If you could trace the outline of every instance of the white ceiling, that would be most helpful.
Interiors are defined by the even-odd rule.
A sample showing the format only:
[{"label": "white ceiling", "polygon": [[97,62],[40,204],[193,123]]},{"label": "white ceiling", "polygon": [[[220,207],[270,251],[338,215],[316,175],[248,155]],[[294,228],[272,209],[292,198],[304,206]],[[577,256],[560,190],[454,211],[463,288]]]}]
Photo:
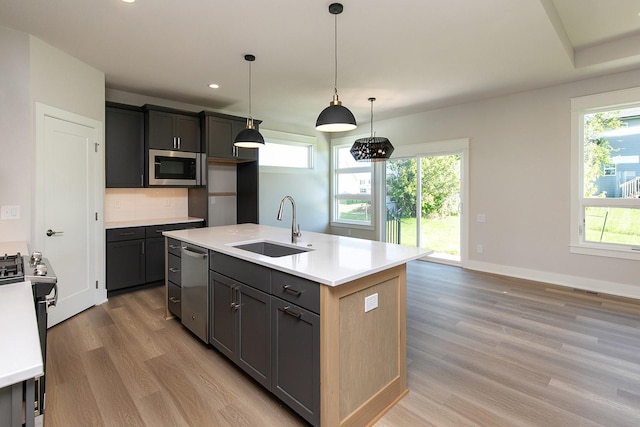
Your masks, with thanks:
[{"label": "white ceiling", "polygon": [[[244,116],[248,114],[248,66],[242,57],[249,52],[258,58],[252,65],[252,115],[269,128],[269,122],[313,129],[318,114],[332,99],[334,79],[334,16],[327,11],[331,0],[256,0],[234,1],[198,0],[137,0],[131,5],[118,0],[1,0],[0,5],[0,25],[29,33],[106,73],[107,87],[199,105],[214,110]],[[438,107],[640,67],[640,0],[343,0],[344,12],[338,16],[338,93],[345,106],[351,109],[360,123],[368,123],[370,111],[369,97],[376,97],[375,120],[394,117]],[[213,81],[221,86],[215,91],[206,86]]]}]

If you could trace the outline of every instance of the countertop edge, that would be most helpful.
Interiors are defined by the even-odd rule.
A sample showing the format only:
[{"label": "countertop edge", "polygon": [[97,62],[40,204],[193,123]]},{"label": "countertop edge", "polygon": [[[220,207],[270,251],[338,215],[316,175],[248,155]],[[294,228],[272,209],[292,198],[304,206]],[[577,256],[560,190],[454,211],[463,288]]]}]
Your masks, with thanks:
[{"label": "countertop edge", "polygon": [[148,219],[137,220],[123,221],[115,221],[105,222],[105,229],[126,228],[130,227],[149,226],[170,224],[189,223],[202,222],[205,220],[203,218],[191,217],[176,217],[172,218]]}]

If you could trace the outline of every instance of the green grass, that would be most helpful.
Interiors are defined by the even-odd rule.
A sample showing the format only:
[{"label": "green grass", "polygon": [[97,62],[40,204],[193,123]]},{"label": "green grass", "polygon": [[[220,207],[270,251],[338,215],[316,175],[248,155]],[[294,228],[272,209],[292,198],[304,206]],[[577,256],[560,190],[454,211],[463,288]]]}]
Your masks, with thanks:
[{"label": "green grass", "polygon": [[[433,250],[437,253],[453,255],[459,255],[460,239],[460,220],[458,216],[450,216],[445,218],[437,220],[433,219],[422,219],[421,226],[422,239],[421,240],[421,245]],[[403,218],[401,221],[401,244],[409,246],[415,246],[416,242],[416,218]]]},{"label": "green grass", "polygon": [[587,207],[585,215],[585,239],[588,241],[621,244],[640,245],[640,209],[622,208]]}]

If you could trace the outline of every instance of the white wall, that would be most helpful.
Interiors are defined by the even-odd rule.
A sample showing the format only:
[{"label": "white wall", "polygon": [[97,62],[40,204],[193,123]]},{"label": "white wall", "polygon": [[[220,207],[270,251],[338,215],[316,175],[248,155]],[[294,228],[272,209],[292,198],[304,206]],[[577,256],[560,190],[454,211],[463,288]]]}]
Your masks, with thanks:
[{"label": "white wall", "polygon": [[329,210],[329,163],[330,157],[328,136],[318,133],[314,150],[314,163],[313,170],[276,172],[265,170],[269,168],[260,168],[259,217],[260,224],[290,228],[292,217],[291,208],[288,201],[285,208],[282,221],[276,219],[280,202],[284,196],[288,195],[292,196],[296,204],[296,219],[300,226],[301,231],[328,232]]},{"label": "white wall", "polygon": [[33,153],[33,139],[32,118],[30,105],[29,62],[29,35],[0,26],[0,176],[0,206],[20,206],[20,220],[0,220],[0,241],[26,241],[30,239],[31,217],[31,160]]},{"label": "white wall", "polygon": [[0,27],[0,78],[2,82],[0,93],[0,148],[2,155],[0,170],[0,205],[20,205],[21,218],[17,220],[0,220],[0,241],[26,241],[32,245],[32,228],[35,202],[33,195],[33,186],[35,174],[35,140],[34,119],[35,103],[39,102],[77,114],[104,122],[104,74],[40,40],[27,34]]},{"label": "white wall", "polygon": [[[468,267],[476,269],[586,289],[640,298],[640,264],[636,261],[573,254],[569,253],[570,207],[570,165],[571,159],[570,98],[585,95],[638,86],[640,81],[639,70],[456,106],[374,123],[376,133],[389,138],[395,146],[470,137],[469,163],[470,183],[468,214],[470,219],[469,248],[483,244],[483,254],[470,250]],[[486,223],[475,223],[477,213],[486,213]]]}]

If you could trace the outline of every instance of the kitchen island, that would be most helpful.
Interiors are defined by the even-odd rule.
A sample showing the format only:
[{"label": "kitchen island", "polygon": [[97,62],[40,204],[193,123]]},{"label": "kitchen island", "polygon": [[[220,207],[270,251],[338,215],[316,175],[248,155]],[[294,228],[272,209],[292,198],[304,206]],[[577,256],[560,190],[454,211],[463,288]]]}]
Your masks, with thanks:
[{"label": "kitchen island", "polygon": [[[261,290],[249,289],[254,293],[267,294],[266,302],[279,310],[269,310],[271,331],[266,330],[271,353],[258,376],[250,368],[242,367],[311,423],[324,426],[359,426],[373,423],[408,392],[406,385],[406,263],[429,254],[430,250],[304,231],[295,244],[291,243],[291,230],[252,224],[237,225],[165,232],[166,237],[210,251],[209,318],[210,343],[219,348],[226,349],[215,336],[219,311],[244,309],[234,295],[234,290],[246,288],[241,279],[237,286],[226,271],[242,276],[250,270],[256,270],[255,277],[264,276]],[[305,387],[297,383],[288,387],[287,381],[295,381],[280,372],[288,365],[300,362],[279,353],[285,348],[317,360],[318,381],[313,387],[314,400],[303,406],[292,392]],[[304,349],[298,349],[294,343],[286,344],[286,333],[277,333],[278,323],[273,317],[282,316],[283,320],[309,318],[315,314],[319,332],[305,335],[310,341],[299,340]],[[293,255],[269,256],[239,248],[243,246],[259,251],[266,241],[281,248],[302,251]],[[216,304],[215,297],[225,298],[230,292],[216,292],[218,281],[229,280],[232,298],[230,307]],[[301,297],[300,307],[290,304],[294,297]],[[242,268],[226,268],[229,262],[246,266]],[[314,294],[319,302],[314,310]],[[167,258],[170,249],[167,242]]]}]

